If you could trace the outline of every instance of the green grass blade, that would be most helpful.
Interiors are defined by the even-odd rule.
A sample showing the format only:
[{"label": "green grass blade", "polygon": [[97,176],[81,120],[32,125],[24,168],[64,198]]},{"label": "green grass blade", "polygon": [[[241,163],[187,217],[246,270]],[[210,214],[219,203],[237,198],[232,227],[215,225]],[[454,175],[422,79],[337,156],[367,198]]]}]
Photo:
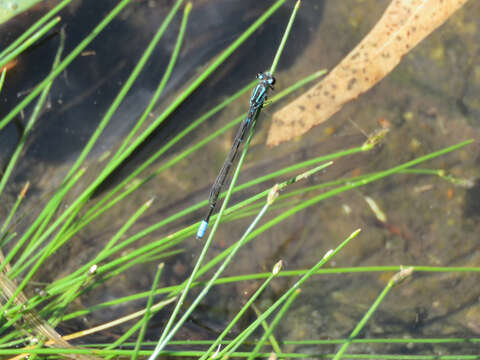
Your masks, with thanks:
[{"label": "green grass blade", "polygon": [[103,131],[120,105],[135,81],[151,56],[154,50],[183,1],[184,0],[177,0],[177,1],[165,19],[160,26],[127,79],[103,117],[79,156],[67,175],[66,180],[80,167],[100,136]]},{"label": "green grass blade", "polygon": [[222,340],[229,334],[233,327],[241,318],[246,311],[252,306],[254,302],[263,292],[266,287],[279,273],[281,269],[282,263],[281,261],[274,266],[274,270],[270,273],[268,277],[258,288],[255,292],[242,307],[239,311],[222,332],[205,352],[199,360],[206,360],[213,352],[218,346],[222,344]]},{"label": "green grass blade", "polygon": [[8,113],[0,122],[0,131],[32,101],[38,96],[45,86],[60,74],[93,40],[120,12],[132,0],[122,0],[117,5],[95,28],[85,39],[81,41],[79,45],[61,62],[54,72],[49,75],[34,88],[31,93]]},{"label": "green grass blade", "polygon": [[[278,191],[277,186],[274,186],[271,191],[270,195],[264,207],[247,229],[242,237],[235,245],[233,250],[211,278],[201,292],[195,299],[190,307],[185,312],[181,318],[174,325],[169,333],[164,330],[165,335],[160,338],[159,342],[150,358],[151,359],[155,359],[158,354],[166,346],[168,342],[175,334],[184,323],[196,307],[209,291],[216,279],[221,275],[233,258],[239,249],[244,245],[247,238],[261,219],[275,199]],[[191,286],[196,274],[195,270],[200,268],[202,257],[201,255],[193,270],[182,294],[177,304],[176,310],[181,308],[182,302]],[[214,233],[213,228],[206,243],[206,244],[202,250],[202,254],[206,252],[208,241],[213,238]],[[170,319],[174,318],[174,310]],[[222,208],[225,208],[226,204],[222,204]],[[168,329],[167,325],[164,329]]]},{"label": "green grass blade", "polygon": [[355,231],[340,244],[335,250],[331,250],[304,275],[269,308],[240,334],[227,346],[217,355],[220,357],[227,356],[231,356],[234,351],[245,341],[258,326],[284,302],[306,281],[320,268],[329,261],[349,243],[353,239],[360,233],[360,229]]},{"label": "green grass blade", "polygon": [[6,54],[10,52],[15,48],[16,48],[28,38],[39,28],[48,21],[51,17],[55,16],[58,12],[71,2],[73,0],[63,0],[57,5],[49,11],[32,25],[24,32],[19,37],[0,53],[0,59],[5,58]]},{"label": "green grass blade", "polygon": [[[4,304],[0,310],[0,320],[2,319],[3,315],[18,295],[24,288],[28,283],[38,269],[50,254],[48,250],[53,247],[55,244],[52,240],[42,252],[42,256],[23,279],[19,285],[18,285],[16,290],[9,300]],[[14,250],[11,250],[7,256],[0,266],[0,271],[2,271],[9,262],[13,256]],[[71,182],[73,183],[77,181],[83,175],[84,171],[83,170],[78,172],[76,176],[72,178]],[[17,252],[19,248],[16,246]]]},{"label": "green grass blade", "polygon": [[[392,174],[398,171],[404,170],[408,166],[412,166],[435,157],[454,150],[462,146],[468,145],[471,141],[467,141],[462,143],[425,156],[417,159],[413,162],[406,163],[391,169],[386,172],[378,172],[371,176],[363,177],[344,186],[333,190],[325,194],[320,195],[320,198],[317,197],[313,202],[322,200],[353,188],[364,185],[372,181],[372,179],[378,179],[389,174]],[[204,266],[199,272],[199,276],[207,271],[227,255],[232,247],[231,247],[223,252],[217,257]],[[264,231],[271,226],[272,226],[278,221],[274,219],[260,228]],[[183,231],[194,231],[192,226],[192,229]],[[143,251],[149,251],[146,247]],[[137,254],[141,254],[139,250]],[[298,207],[294,212],[299,209]],[[256,235],[260,233],[259,231]],[[304,205],[300,207],[306,206]]]},{"label": "green grass blade", "polygon": [[[16,147],[0,180],[0,198],[1,198],[4,188],[9,179],[12,172],[20,155],[26,141],[36,121],[39,117],[40,113],[43,108],[51,87],[52,81],[47,84],[47,85],[43,90],[35,106],[32,114],[29,119],[21,137]],[[61,30],[60,37],[60,42],[52,67],[52,72],[54,72],[60,61],[61,56],[63,52],[65,41],[65,32]]]},{"label": "green grass blade", "polygon": [[[0,349],[0,355],[10,356],[24,354],[24,353],[44,355],[42,358],[61,357],[66,357],[66,355],[81,355],[97,357],[112,357],[121,358],[130,357],[133,350],[124,349],[110,350],[101,349],[81,348],[47,348],[25,349],[20,348],[4,349]],[[465,355],[461,354],[443,355],[405,355],[407,354],[397,355],[383,354],[373,355],[369,354],[363,354],[349,355],[349,359],[377,360],[479,360],[478,355]],[[284,353],[278,354],[280,358],[302,359],[319,358],[317,359],[333,358],[333,354],[325,354],[317,355],[309,353]],[[180,358],[195,358],[201,356],[204,352],[195,350],[189,350],[185,351],[166,351],[161,354],[167,358],[179,357]],[[248,357],[250,353],[246,352],[235,352],[230,355],[235,358],[241,358]],[[152,352],[148,350],[141,350],[138,355],[147,356]],[[267,358],[271,355],[267,353],[260,353],[258,357]]]},{"label": "green grass blade", "polygon": [[[112,164],[99,174],[92,184],[90,184],[86,190],[76,198],[72,205],[62,213],[52,225],[45,231],[40,239],[42,241],[52,234],[56,229],[70,214],[77,205],[82,203],[88,199],[92,193],[117,166],[142,142],[145,138],[159,123],[156,121],[157,125],[153,124],[146,131],[136,139],[134,143],[117,158]],[[238,46],[245,40],[247,35],[249,35],[260,26],[261,22],[265,21],[285,0],[277,0],[273,6],[268,10],[256,21],[229,47],[221,54],[207,70],[194,81],[187,91],[183,92],[169,108],[171,112],[180,104],[180,100],[182,101],[214,70],[214,68],[218,67],[222,61],[228,57],[235,48],[233,45]],[[101,22],[103,25],[109,16]],[[12,115],[8,115],[3,121],[7,119]],[[162,116],[157,120],[162,119]],[[1,121],[0,128],[1,130]]]},{"label": "green grass blade", "polygon": [[39,30],[14,50],[3,58],[0,58],[0,68],[3,68],[5,64],[14,59],[20,54],[26,50],[30,47],[40,39],[62,19],[60,17],[56,17],[49,22],[42,28]]},{"label": "green grass blade", "polygon": [[[30,185],[30,182],[26,182],[26,183],[20,192],[15,203],[4,222],[1,229],[0,230],[0,235],[4,234],[7,230],[10,224],[10,223],[14,216],[17,210],[25,196],[27,192]],[[2,243],[0,247],[4,245]]]},{"label": "green grass blade", "polygon": [[392,277],[385,287],[354,329],[350,335],[347,342],[344,343],[336,354],[333,360],[340,360],[345,352],[348,348],[351,342],[360,332],[376,310],[393,286],[404,280],[406,277],[411,275],[413,271],[413,268],[407,268],[398,273]]},{"label": "green grass blade", "polygon": [[[200,204],[195,207],[188,209],[167,219],[160,224],[160,226],[176,219],[193,211],[200,206],[204,204]],[[297,87],[302,85],[311,80],[320,76],[324,73],[323,71],[314,74],[306,78],[300,82],[289,88],[291,92]],[[150,232],[155,230],[159,227],[158,225],[149,228],[148,230],[131,239],[128,243],[129,244],[145,235]],[[337,153],[336,155],[318,158],[318,161],[328,158],[347,155],[351,153],[357,152],[357,150],[351,150],[344,153]],[[293,166],[285,169],[284,171],[287,172],[293,171],[303,166],[299,165],[300,166]],[[302,164],[305,166],[318,162],[315,160],[311,161],[307,161]],[[263,182],[278,175],[278,173],[274,173],[274,176],[267,177],[263,178]],[[267,195],[269,190],[264,191],[264,196]],[[257,183],[254,179],[250,184],[255,184]],[[284,91],[284,97],[289,91]],[[120,248],[114,250],[116,251],[120,251]],[[127,243],[126,241],[125,245],[126,247]],[[149,249],[145,251],[150,251]],[[259,198],[264,197],[260,196]],[[244,89],[247,90],[247,88]]]},{"label": "green grass blade", "polygon": [[[123,180],[105,196],[91,209],[86,214],[84,220],[75,231],[79,230],[95,218],[99,216],[107,210],[166,169],[182,160],[199,149],[218,136],[222,134],[236,125],[244,119],[244,115],[239,116],[232,122],[212,133],[204,139],[167,162],[156,169],[154,173],[139,181],[134,181],[129,184],[132,180],[144,170],[182,138],[208,118],[220,110],[232,101],[250,89],[254,82],[252,82],[234,95],[214,108],[198,119],[170,141]],[[272,98],[271,102],[278,101],[299,88],[325,74],[325,70],[322,70],[306,77],[278,94]],[[111,201],[105,204],[115,193],[126,188],[121,194]],[[191,208],[190,212],[199,208],[206,205],[206,201]],[[254,180],[248,184],[253,185],[259,183]],[[235,192],[244,188],[248,185],[243,186],[245,187],[235,188]],[[227,192],[223,192],[219,198],[223,198]],[[264,179],[263,182],[275,176],[273,175]],[[352,150],[353,153],[362,150],[359,147],[358,150]],[[296,167],[289,168],[294,171]],[[185,211],[185,215],[189,213]]]},{"label": "green grass blade", "polygon": [[92,259],[78,269],[67,276],[60,281],[70,281],[68,280],[81,281],[86,275],[88,269],[95,265],[97,265],[105,259],[113,254],[110,250],[125,234],[134,224],[138,219],[142,215],[149,209],[153,201],[153,198],[145,203],[137,210],[127,220],[113,236],[110,240],[100,252]]},{"label": "green grass blade", "polygon": [[[339,187],[321,194],[311,199],[307,200],[302,203],[270,220],[252,232],[247,240],[250,241],[263,232],[279,223],[288,217],[306,208],[326,199],[349,190],[359,187],[380,179],[384,177],[389,176],[407,168],[453,151],[472,143],[472,140],[468,140],[458,144],[442,149],[389,169],[375,174],[368,177],[363,177],[358,180]],[[232,249],[234,245],[232,245],[207,263],[197,272],[199,277],[209,270],[224,258],[225,258]]]},{"label": "green grass blade", "polygon": [[[29,244],[23,249],[21,254],[16,262],[12,267],[9,274],[13,278],[18,276],[19,272],[23,271],[22,266],[24,266],[25,261],[30,258],[30,263],[39,256],[41,256],[41,252],[34,253],[37,248],[42,245],[47,238],[42,236],[43,230],[48,224],[51,219],[55,214],[56,210],[60,207],[65,196],[68,192],[78,181],[85,172],[85,169],[82,169],[54,194],[52,198],[47,204],[42,212],[28,229],[26,233],[19,240],[13,249],[8,254],[7,258],[10,259],[14,256],[30,237],[35,231],[35,233],[31,238]],[[75,208],[71,207],[71,212],[70,214],[79,212],[79,208],[78,203]]]},{"label": "green grass blade", "polygon": [[255,31],[287,0],[278,0],[265,12],[241,35],[217,57],[215,59],[210,66],[189,85],[145,131],[141,133],[129,147],[111,164],[111,167],[105,170],[108,174],[115,168],[133,152],[157,127],[181,105],[219,66]]},{"label": "green grass blade", "polygon": [[[102,276],[102,282],[106,282],[110,279],[119,275],[133,266],[140,264],[144,264],[148,262],[163,260],[168,257],[172,257],[176,255],[180,254],[184,252],[184,250],[180,249],[177,250],[165,251],[165,249],[159,249],[161,250],[151,252],[151,253],[135,258],[128,262],[122,265],[118,266],[112,270],[109,270],[107,274]],[[88,292],[91,289],[87,289]]]},{"label": "green grass blade", "polygon": [[271,343],[274,350],[277,354],[282,352],[278,343],[273,337],[273,332],[278,325],[280,321],[293,303],[293,302],[302,290],[298,289],[290,295],[287,299],[284,304],[280,309],[278,313],[274,318],[270,325],[267,325],[265,319],[262,323],[264,326],[265,332],[262,337],[257,343],[249,356],[248,360],[252,360],[255,358],[259,351],[267,341],[269,338]]},{"label": "green grass blade", "polygon": [[8,232],[4,234],[0,237],[0,247],[3,247],[12,241],[17,235],[18,234],[14,232],[8,233]]},{"label": "green grass blade", "polygon": [[179,54],[183,41],[188,21],[188,19],[192,6],[190,1],[185,7],[183,17],[175,46],[164,74],[149,104],[146,108],[139,120],[120,146],[114,158],[120,154],[121,154],[132,138],[138,131],[153,109],[163,91],[164,88],[170,77]]},{"label": "green grass blade", "polygon": [[[127,186],[128,183],[142,172],[169,149],[210,117],[214,115],[251,88],[255,82],[252,82],[232,96],[206,113],[189,125],[148,159],[137,168],[98,201],[92,208],[88,210],[84,217],[84,221],[81,223],[80,227],[84,226],[107,210],[112,206],[127,196],[154,177],[158,172],[141,180]],[[127,188],[123,193],[113,200],[109,202],[108,201],[115,193],[126,188]],[[107,204],[103,206],[106,202]]]},{"label": "green grass blade", "polygon": [[[87,309],[78,310],[68,314],[63,319],[68,320],[91,314],[95,311],[99,311],[116,305],[147,298],[150,292],[142,292],[99,304]],[[331,274],[333,275],[342,274],[378,272],[386,272],[401,271],[405,266],[397,265],[393,266],[379,266],[318,269],[314,275],[326,275]],[[471,272],[476,273],[480,273],[480,267],[442,267],[420,266],[407,266],[413,267],[415,272],[430,272],[437,273],[452,272],[467,273]],[[269,277],[272,273],[256,273],[254,274],[246,274],[235,276],[220,278],[215,281],[215,285],[230,284],[245,281],[261,280]],[[309,269],[300,269],[298,270],[288,270],[282,271],[277,275],[280,277],[286,277],[301,276],[307,273]],[[156,295],[160,295],[178,292],[184,286],[181,284],[162,288],[157,290]],[[203,286],[207,283],[203,281],[197,281],[191,286]],[[337,344],[341,344],[346,340],[331,340]],[[353,340],[357,342],[362,340]]]},{"label": "green grass blade", "polygon": [[298,0],[297,1],[291,14],[289,21],[285,30],[279,46],[276,53],[270,69],[269,72],[272,76],[274,74],[284,48],[289,35],[301,3],[301,2],[302,1]]},{"label": "green grass blade", "polygon": [[145,335],[146,327],[151,316],[151,311],[150,311],[153,301],[155,294],[164,265],[162,262],[158,267],[152,286],[151,292],[147,302],[146,310],[143,319],[142,319],[140,332],[138,336],[137,341],[135,345],[134,351],[132,355],[131,360],[136,360],[138,356],[139,351]]},{"label": "green grass blade", "polygon": [[[471,141],[468,141],[425,156],[421,158],[417,159],[413,162],[403,164],[398,167],[388,170],[388,172],[379,172],[367,177],[361,177],[356,181],[337,189],[332,190],[324,195],[320,195],[320,198],[317,197],[313,202],[322,200],[353,188],[364,185],[370,182],[373,178],[377,179],[388,174],[393,174],[397,170],[401,170],[408,166],[412,166],[421,162],[454,150],[462,146],[468,145]],[[213,267],[231,251],[233,244],[231,247],[212,260],[199,270],[198,277]],[[278,220],[274,219],[260,228],[264,231],[275,224]],[[196,226],[193,226],[188,229],[183,230],[178,233],[193,233]],[[137,256],[143,251],[149,251],[147,246],[144,250],[137,250]],[[260,232],[253,231],[257,236]]]},{"label": "green grass blade", "polygon": [[[254,122],[247,139],[236,168],[224,201],[219,212],[219,217],[215,220],[210,233],[204,245],[192,271],[188,279],[177,303],[165,327],[154,351],[149,360],[154,360],[163,349],[169,340],[179,328],[179,324],[187,319],[184,315],[174,326],[174,322],[189,291],[191,284],[195,278],[200,267],[213,240],[214,235],[219,224],[219,220],[227,205],[235,183],[238,176],[248,148],[248,145],[251,140],[253,133]],[[241,242],[240,240],[235,246],[235,250],[239,248],[238,246]],[[255,122],[255,119],[251,120]],[[187,311],[185,314],[190,312]]]},{"label": "green grass blade", "polygon": [[[112,343],[107,345],[104,349],[107,350],[111,350],[116,348],[125,343],[128,339],[132,337],[134,333],[138,331],[141,327],[143,323],[143,318],[142,320],[137,321],[134,325],[123,334],[117,340]],[[163,301],[154,305],[150,309],[152,314],[157,312],[163,309],[173,301],[176,299],[174,298]],[[145,354],[145,351],[139,350],[137,355]],[[132,356],[133,350],[129,352],[129,356]],[[114,356],[108,356],[109,359]],[[148,354],[152,353],[148,350]]]},{"label": "green grass blade", "polygon": [[6,75],[7,68],[3,68],[2,71],[0,78],[0,94],[3,87]]}]

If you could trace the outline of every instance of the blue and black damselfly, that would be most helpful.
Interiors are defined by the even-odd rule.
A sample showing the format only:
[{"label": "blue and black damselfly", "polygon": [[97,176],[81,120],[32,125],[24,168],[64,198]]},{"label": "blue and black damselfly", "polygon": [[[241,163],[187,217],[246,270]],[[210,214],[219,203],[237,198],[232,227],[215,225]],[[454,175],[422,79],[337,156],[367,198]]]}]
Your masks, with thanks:
[{"label": "blue and black damselfly", "polygon": [[209,196],[209,209],[206,216],[199,226],[197,233],[197,239],[203,238],[207,228],[209,220],[215,208],[219,195],[228,175],[228,173],[233,163],[238,152],[239,148],[245,137],[245,135],[262,108],[267,98],[269,88],[273,90],[273,86],[275,82],[275,78],[270,73],[260,73],[256,75],[259,82],[253,90],[250,100],[250,108],[246,117],[242,122],[233,141],[232,146],[216,179],[211,189]]}]

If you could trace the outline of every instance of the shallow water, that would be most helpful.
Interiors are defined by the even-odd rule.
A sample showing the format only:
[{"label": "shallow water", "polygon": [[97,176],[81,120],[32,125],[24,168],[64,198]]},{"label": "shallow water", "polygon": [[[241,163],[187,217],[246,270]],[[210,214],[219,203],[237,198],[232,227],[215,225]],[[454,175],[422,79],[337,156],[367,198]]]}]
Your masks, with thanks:
[{"label": "shallow water", "polygon": [[[271,116],[282,104],[264,108],[239,183],[304,160],[361,144],[366,140],[359,127],[367,134],[380,127],[379,118],[391,123],[391,130],[382,146],[370,152],[341,159],[326,171],[307,180],[307,185],[382,170],[469,138],[479,139],[480,85],[478,62],[480,4],[470,1],[443,26],[414,49],[391,74],[373,89],[345,107],[324,124],[315,128],[300,139],[270,149],[264,145]],[[268,271],[278,259],[283,259],[287,270],[308,268],[357,228],[362,228],[362,234],[346,247],[328,267],[390,265],[479,266],[480,256],[477,236],[479,228],[478,186],[462,187],[437,177],[405,174],[387,178],[322,202],[295,215],[248,244],[239,254],[227,275]],[[67,83],[86,82],[86,89],[71,88],[71,92],[87,93],[84,106],[74,104],[70,115],[54,116],[56,107],[46,115],[27,152],[12,189],[21,185],[26,178],[36,178],[29,206],[39,207],[81,147],[64,137],[68,133],[84,142],[135,59],[126,58],[125,52],[139,52],[126,45],[122,31],[130,38],[141,24],[133,21],[115,25],[104,39],[122,39],[110,46],[123,48],[119,55],[106,56],[111,62],[102,63],[99,44],[93,74],[107,72],[101,67],[112,68],[112,74],[89,94],[89,81],[73,69],[56,91],[62,94]],[[362,337],[479,337],[478,274],[446,272],[438,274],[418,273],[391,292],[362,333]],[[110,217],[85,230],[69,248],[61,250],[52,268],[44,269],[42,276],[52,278],[83,262],[99,249],[137,207],[153,195],[158,197],[151,211],[138,222],[137,229],[146,227],[173,213],[207,197],[210,186],[230,146],[233,130],[154,179],[112,212]],[[321,68],[332,68],[363,38],[390,1],[351,1],[305,2],[285,51],[285,61],[277,75],[276,91]],[[378,295],[393,273],[359,273],[355,274],[317,276],[306,284],[278,331],[278,339],[317,339],[346,337]],[[200,89],[116,176],[120,178],[166,140],[208,108],[253,79],[256,72],[267,68],[288,15],[287,9],[270,22]],[[264,7],[254,8],[239,1],[204,1],[192,16],[191,31],[167,97],[171,97],[202,65],[260,14]],[[215,288],[180,337],[212,337],[219,332],[258,284],[253,282]],[[115,148],[119,136],[123,134],[152,89],[152,78],[161,76],[161,64],[150,64],[149,73],[141,79],[147,81],[137,87],[90,159],[93,177],[97,158],[103,151]],[[86,305],[149,289],[154,271],[153,265],[149,268],[135,268],[83,300]],[[474,144],[425,164],[421,168],[443,169],[473,185],[478,177],[478,144]],[[390,345],[354,345],[348,351],[399,354],[476,353],[474,345]],[[159,162],[164,161],[245,111],[249,100],[247,95],[188,137]],[[199,251],[198,242],[182,244],[187,252],[167,262],[164,285],[176,284],[185,278]],[[239,238],[249,223],[248,218],[221,225],[211,255],[215,255]],[[270,290],[263,295],[259,307],[266,307],[294,282],[294,278],[275,281]],[[94,324],[133,310],[130,306],[91,316],[86,323]],[[203,211],[154,235],[159,237],[199,220]],[[364,199],[371,197],[388,217],[385,223],[379,222]],[[336,347],[308,348],[289,345],[283,351],[332,352]],[[271,186],[272,181],[235,195],[234,202]],[[168,53],[175,35],[173,29],[158,53]],[[156,26],[152,16],[146,18],[144,31],[150,34]],[[161,314],[153,323],[152,339],[165,318]],[[216,28],[206,34],[201,25],[207,24],[207,17]],[[56,139],[68,144],[67,149],[50,142]],[[105,105],[95,103],[96,99],[104,99]],[[219,23],[218,13],[227,21]],[[93,123],[77,123],[79,118]]]}]

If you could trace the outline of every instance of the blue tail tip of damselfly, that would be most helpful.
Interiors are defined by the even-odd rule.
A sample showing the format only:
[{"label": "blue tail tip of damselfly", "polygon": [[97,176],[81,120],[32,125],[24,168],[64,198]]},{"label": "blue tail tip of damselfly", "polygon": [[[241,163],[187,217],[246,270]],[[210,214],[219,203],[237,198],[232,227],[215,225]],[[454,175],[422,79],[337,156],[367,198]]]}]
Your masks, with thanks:
[{"label": "blue tail tip of damselfly", "polygon": [[200,239],[205,235],[208,224],[208,222],[204,220],[203,220],[199,226],[197,233],[197,238]]}]

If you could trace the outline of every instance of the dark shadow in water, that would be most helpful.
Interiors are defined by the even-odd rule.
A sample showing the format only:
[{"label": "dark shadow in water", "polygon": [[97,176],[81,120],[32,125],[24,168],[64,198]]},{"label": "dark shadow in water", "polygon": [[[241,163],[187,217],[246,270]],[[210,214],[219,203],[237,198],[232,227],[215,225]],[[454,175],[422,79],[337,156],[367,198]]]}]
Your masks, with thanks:
[{"label": "dark shadow in water", "polygon": [[[36,161],[59,164],[74,160],[88,140],[133,68],[154,32],[171,8],[171,1],[160,1],[150,9],[145,1],[130,7],[104,30],[86,49],[86,53],[75,60],[55,81],[50,94],[48,104],[29,139],[25,156]],[[191,96],[186,100],[108,180],[106,186],[124,176],[203,112],[253,79],[256,73],[269,67],[289,17],[293,3],[280,9]],[[223,50],[266,10],[272,3],[252,0],[222,1],[217,0],[193,7],[181,53],[163,96],[171,96],[191,80],[202,66]],[[163,73],[172,51],[181,21],[181,11],[179,11],[142,73],[102,134],[90,156],[98,157],[104,152],[115,148],[132,127],[149,101]],[[23,54],[16,68],[9,72],[2,99],[3,105],[0,109],[0,117],[4,115],[49,73],[59,42],[59,36],[51,36]],[[115,5],[116,1],[74,2],[76,8],[73,14],[68,9],[61,14],[67,35],[64,55],[68,54]],[[290,66],[304,49],[312,32],[320,22],[324,1],[305,2],[293,28],[291,37],[279,65],[280,69]],[[1,162],[6,163],[7,155],[12,152],[20,136],[19,128],[12,122],[0,135]],[[25,24],[40,16],[33,11],[3,27],[9,35],[8,43],[25,28]],[[32,167],[23,169],[19,166],[16,181],[23,180],[22,172],[32,173]],[[20,121],[26,123],[31,106]],[[193,140],[191,135],[185,142]],[[167,104],[159,104],[160,109]]]},{"label": "dark shadow in water", "polygon": [[[227,96],[232,94],[241,87],[255,78],[255,74],[268,68],[270,65],[290,14],[290,9],[282,8],[250,39],[243,44],[214,74],[189,97],[182,104],[139,148],[106,180],[98,192],[105,190],[127,175],[137,166],[158,150],[158,148],[172,138],[187,125]],[[284,57],[280,63],[279,69],[286,68],[291,65],[308,42],[310,24],[300,16],[292,32],[304,41],[291,41],[292,45],[288,47]],[[240,26],[234,27],[235,31],[231,32],[219,32],[222,38],[214,40],[221,45],[217,48],[212,48],[210,52],[206,54],[203,63],[224,49],[233,38],[232,34],[237,34],[244,29],[267,8],[263,5],[254,16]],[[190,135],[182,140],[182,144],[172,149],[174,151],[195,140],[195,135]],[[190,82],[193,71],[184,73],[179,83]],[[235,17],[237,10],[230,12],[231,16]],[[253,0],[250,9],[255,9]],[[187,53],[183,58],[190,57]],[[181,60],[178,67],[182,68]],[[193,49],[194,53],[199,49]]]}]

